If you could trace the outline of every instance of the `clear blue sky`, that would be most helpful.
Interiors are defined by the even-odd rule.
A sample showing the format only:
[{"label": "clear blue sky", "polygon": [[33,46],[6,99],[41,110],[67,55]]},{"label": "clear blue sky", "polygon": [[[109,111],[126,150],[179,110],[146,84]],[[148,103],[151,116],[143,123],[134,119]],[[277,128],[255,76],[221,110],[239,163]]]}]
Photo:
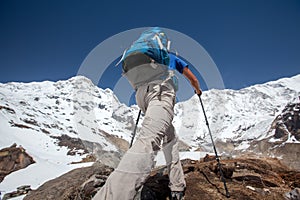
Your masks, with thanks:
[{"label": "clear blue sky", "polygon": [[[69,78],[76,75],[78,69],[85,58],[99,43],[111,36],[126,30],[140,27],[159,26],[179,31],[193,38],[204,47],[216,64],[222,75],[226,88],[239,89],[253,84],[262,83],[284,77],[292,76],[300,73],[300,0],[217,0],[171,1],[164,0],[156,1],[117,1],[111,0],[107,1],[91,0],[84,1],[80,0],[17,0],[0,0],[0,64],[1,68],[0,77],[0,82],[4,83],[12,81],[24,82],[48,80],[56,81]],[[109,82],[102,84],[109,86]]]}]

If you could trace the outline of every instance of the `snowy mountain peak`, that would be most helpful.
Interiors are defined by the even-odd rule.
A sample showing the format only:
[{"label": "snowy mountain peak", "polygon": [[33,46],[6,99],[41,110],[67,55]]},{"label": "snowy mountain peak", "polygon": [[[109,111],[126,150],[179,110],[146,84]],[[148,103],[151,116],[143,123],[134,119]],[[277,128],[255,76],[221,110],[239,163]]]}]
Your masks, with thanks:
[{"label": "snowy mountain peak", "polygon": [[[270,125],[275,118],[284,108],[290,102],[298,101],[300,94],[300,74],[291,78],[285,78],[263,84],[260,84],[239,90],[210,90],[203,93],[202,98],[206,112],[214,138],[223,142],[230,141],[244,141],[263,138],[268,132]],[[188,101],[176,104],[175,113],[177,113],[175,120],[176,129],[179,130],[179,134],[185,142],[195,147],[201,147],[207,149],[211,149],[210,144],[210,140],[201,107],[197,96],[196,95]],[[247,146],[243,142],[243,148]]]},{"label": "snowy mountain peak", "polygon": [[[65,134],[71,137],[77,137],[91,142],[98,141],[102,147],[107,149],[116,150],[112,145],[108,144],[105,137],[101,133],[102,131],[110,134],[114,134],[118,137],[123,137],[129,140],[130,134],[128,128],[132,126],[131,120],[126,124],[115,119],[120,118],[116,113],[122,114],[122,110],[134,111],[135,109],[127,107],[119,102],[117,98],[110,89],[102,89],[95,86],[88,78],[81,76],[77,76],[65,81],[51,82],[47,81],[39,83],[15,83],[1,84],[0,95],[0,106],[2,106],[1,113],[2,117],[7,119],[3,122],[15,127],[25,127],[34,131],[48,134],[53,136],[57,136]],[[2,140],[0,146],[6,146],[10,145],[11,141]],[[122,116],[123,120],[131,117],[130,113],[125,117]]]}]

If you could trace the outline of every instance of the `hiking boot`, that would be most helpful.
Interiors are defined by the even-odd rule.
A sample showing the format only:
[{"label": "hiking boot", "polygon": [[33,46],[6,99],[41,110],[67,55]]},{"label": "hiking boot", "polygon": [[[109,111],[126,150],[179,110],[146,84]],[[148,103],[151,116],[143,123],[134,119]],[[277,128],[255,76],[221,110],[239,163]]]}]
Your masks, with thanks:
[{"label": "hiking boot", "polygon": [[171,200],[184,200],[184,192],[182,191],[172,191],[171,194]]}]

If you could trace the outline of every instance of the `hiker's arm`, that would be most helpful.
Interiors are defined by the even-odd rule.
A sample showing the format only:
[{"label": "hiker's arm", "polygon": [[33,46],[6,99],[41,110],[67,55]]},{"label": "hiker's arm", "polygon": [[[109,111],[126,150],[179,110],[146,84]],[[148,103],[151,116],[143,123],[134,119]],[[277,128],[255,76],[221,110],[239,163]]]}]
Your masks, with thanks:
[{"label": "hiker's arm", "polygon": [[194,88],[196,93],[199,95],[203,94],[202,93],[201,89],[200,88],[199,82],[195,75],[190,71],[188,67],[185,67],[183,70],[183,75],[189,80],[191,84]]}]

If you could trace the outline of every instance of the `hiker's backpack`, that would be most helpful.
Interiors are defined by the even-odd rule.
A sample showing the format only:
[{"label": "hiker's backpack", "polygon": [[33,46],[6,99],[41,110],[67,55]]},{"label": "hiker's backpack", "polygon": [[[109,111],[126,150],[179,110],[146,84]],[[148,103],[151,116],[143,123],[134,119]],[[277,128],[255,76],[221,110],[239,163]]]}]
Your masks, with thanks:
[{"label": "hiker's backpack", "polygon": [[148,56],[153,59],[157,63],[165,65],[169,65],[169,57],[168,52],[170,44],[170,42],[167,37],[165,33],[158,27],[154,27],[147,30],[143,32],[140,36],[126,51],[123,57],[124,61],[130,54],[135,53],[142,53]]},{"label": "hiker's backpack", "polygon": [[158,27],[154,27],[147,30],[143,32],[140,36],[124,53],[121,59],[123,71],[123,74],[128,80],[134,89],[137,89],[141,85],[157,80],[164,80],[168,75],[169,55],[168,51],[170,43],[165,33]]}]

